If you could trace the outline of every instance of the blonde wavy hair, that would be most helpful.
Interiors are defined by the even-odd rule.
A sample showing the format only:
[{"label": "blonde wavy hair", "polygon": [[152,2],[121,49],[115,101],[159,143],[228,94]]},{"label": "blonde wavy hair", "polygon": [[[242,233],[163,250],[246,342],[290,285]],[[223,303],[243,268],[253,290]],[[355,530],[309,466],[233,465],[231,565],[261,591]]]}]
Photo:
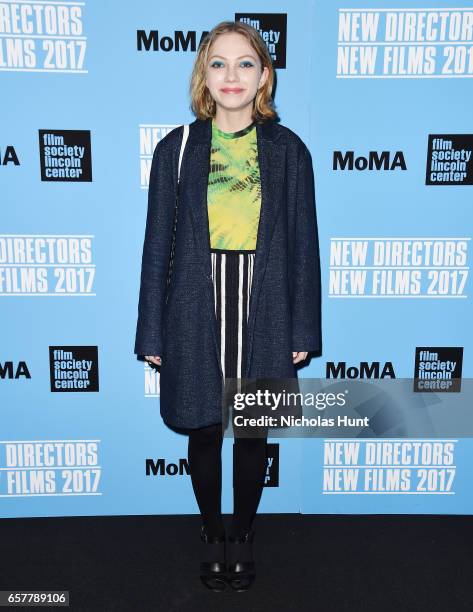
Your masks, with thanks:
[{"label": "blonde wavy hair", "polygon": [[260,59],[262,69],[266,66],[269,71],[265,84],[258,90],[254,100],[252,117],[255,122],[262,122],[266,120],[276,118],[277,114],[273,107],[272,92],[275,76],[271,58],[266,45],[256,29],[242,22],[224,21],[216,25],[203,39],[198,49],[192,72],[189,91],[191,100],[191,109],[198,119],[205,120],[216,115],[216,104],[205,83],[206,79],[206,69],[209,52],[213,43],[219,35],[229,32],[235,32],[244,36]]}]

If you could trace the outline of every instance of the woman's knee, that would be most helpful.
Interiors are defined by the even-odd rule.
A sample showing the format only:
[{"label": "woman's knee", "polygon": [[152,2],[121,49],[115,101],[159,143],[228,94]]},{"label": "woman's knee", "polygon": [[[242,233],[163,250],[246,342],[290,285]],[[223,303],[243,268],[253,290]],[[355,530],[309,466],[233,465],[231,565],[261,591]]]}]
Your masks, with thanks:
[{"label": "woman's knee", "polygon": [[218,445],[222,443],[223,438],[222,425],[219,424],[196,429],[190,430],[189,437],[189,443],[194,445],[206,447],[207,446]]}]

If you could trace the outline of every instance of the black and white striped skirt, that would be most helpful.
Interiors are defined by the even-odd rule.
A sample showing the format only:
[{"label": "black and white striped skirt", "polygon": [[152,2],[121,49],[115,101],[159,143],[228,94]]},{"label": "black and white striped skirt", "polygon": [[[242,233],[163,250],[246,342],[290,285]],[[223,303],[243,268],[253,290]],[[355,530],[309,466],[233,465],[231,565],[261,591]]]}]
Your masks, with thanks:
[{"label": "black and white striped skirt", "polygon": [[224,250],[211,248],[212,278],[214,289],[214,301],[222,369],[224,378],[243,378],[246,359],[246,334],[253,274],[255,251],[243,250]]}]

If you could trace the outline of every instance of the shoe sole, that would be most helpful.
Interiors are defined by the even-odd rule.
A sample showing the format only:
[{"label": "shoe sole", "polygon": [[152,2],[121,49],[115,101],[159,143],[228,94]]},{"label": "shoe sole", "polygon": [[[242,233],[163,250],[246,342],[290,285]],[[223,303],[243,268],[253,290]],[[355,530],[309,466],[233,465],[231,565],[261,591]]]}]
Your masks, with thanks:
[{"label": "shoe sole", "polygon": [[[210,580],[216,581],[212,584],[208,583],[207,581],[208,579],[201,576],[200,578],[203,585],[210,590],[214,592],[220,592],[225,590],[226,588],[226,581],[222,578],[217,578],[211,577]],[[220,587],[221,584],[221,589]]]}]

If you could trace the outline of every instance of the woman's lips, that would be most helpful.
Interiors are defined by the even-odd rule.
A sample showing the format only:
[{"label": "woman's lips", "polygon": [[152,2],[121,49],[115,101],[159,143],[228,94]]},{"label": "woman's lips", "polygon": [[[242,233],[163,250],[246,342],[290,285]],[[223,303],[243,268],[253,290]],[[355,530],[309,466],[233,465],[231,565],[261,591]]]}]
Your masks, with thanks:
[{"label": "woman's lips", "polygon": [[240,93],[244,90],[240,88],[224,88],[220,90],[224,93]]}]

